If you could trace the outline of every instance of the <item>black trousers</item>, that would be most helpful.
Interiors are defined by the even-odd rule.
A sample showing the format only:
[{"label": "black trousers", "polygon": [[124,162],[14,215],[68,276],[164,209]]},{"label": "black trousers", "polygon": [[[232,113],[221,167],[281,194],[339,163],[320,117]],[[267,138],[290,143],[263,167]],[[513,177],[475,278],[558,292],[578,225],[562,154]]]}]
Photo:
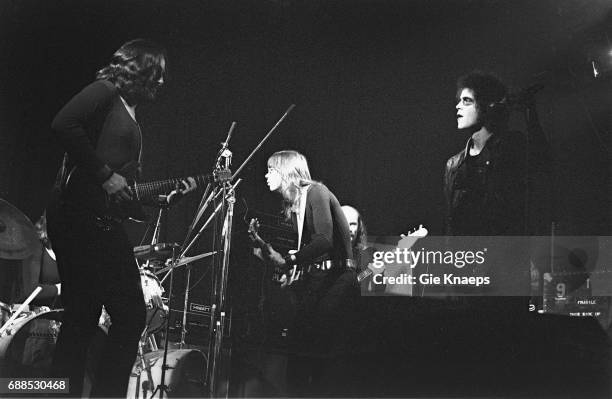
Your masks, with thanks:
[{"label": "black trousers", "polygon": [[53,363],[53,373],[57,376],[70,378],[70,396],[81,396],[88,347],[96,331],[102,305],[106,308],[112,322],[105,345],[98,363],[94,368],[92,396],[109,397],[125,397],[130,374],[136,358],[139,338],[144,328],[146,313],[138,269],[133,256],[133,248],[122,225],[104,223],[91,214],[63,205],[56,212],[50,211],[48,217],[48,230],[55,249],[62,286],[61,296],[65,311]]},{"label": "black trousers", "polygon": [[355,270],[315,271],[307,276],[296,289],[296,319],[289,331],[289,354],[287,368],[287,383],[290,396],[304,397],[327,396],[347,396],[341,394],[347,388],[346,383],[350,373],[349,355],[356,342],[356,306],[360,293]]}]

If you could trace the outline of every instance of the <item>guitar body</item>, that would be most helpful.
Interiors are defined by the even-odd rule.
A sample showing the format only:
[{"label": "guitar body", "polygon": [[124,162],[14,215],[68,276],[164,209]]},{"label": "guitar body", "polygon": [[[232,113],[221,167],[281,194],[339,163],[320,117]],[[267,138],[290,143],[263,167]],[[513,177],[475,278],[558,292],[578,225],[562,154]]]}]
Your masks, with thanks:
[{"label": "guitar body", "polygon": [[102,192],[105,197],[106,207],[104,211],[104,214],[112,218],[121,220],[130,219],[140,222],[148,221],[149,217],[144,210],[142,203],[143,198],[139,198],[135,195],[133,187],[137,187],[136,180],[140,172],[140,164],[134,161],[126,165],[116,172],[126,179],[130,188],[132,188],[132,200],[123,200],[119,202],[113,200],[102,188]]},{"label": "guitar body", "polygon": [[[84,208],[90,211],[100,218],[121,221],[131,218],[137,221],[144,221],[148,218],[142,207],[141,203],[133,197],[133,200],[119,202],[110,197],[102,187],[89,175],[78,168],[74,168],[68,177],[66,185],[63,191],[62,198],[65,202],[79,204],[80,208]],[[136,162],[131,162],[115,172],[126,178],[130,187],[135,186],[135,180],[139,171],[139,164]]]},{"label": "guitar body", "polygon": [[[305,273],[308,266],[306,265],[302,265],[300,266],[289,267],[283,266],[272,266],[271,280],[283,287],[287,286],[300,279]],[[269,263],[270,253],[276,251],[258,235],[260,225],[258,220],[255,218],[250,220],[248,231],[249,236],[255,249],[261,252],[257,256],[263,260],[265,264]],[[297,252],[297,250],[289,250],[289,254],[293,254]]]}]

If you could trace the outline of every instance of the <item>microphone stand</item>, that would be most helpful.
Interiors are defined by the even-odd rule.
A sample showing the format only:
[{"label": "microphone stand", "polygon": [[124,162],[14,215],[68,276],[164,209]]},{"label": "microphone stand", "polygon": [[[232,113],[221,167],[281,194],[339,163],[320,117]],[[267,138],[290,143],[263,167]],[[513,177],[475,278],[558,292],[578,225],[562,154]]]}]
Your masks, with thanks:
[{"label": "microphone stand", "polygon": [[[186,244],[194,229],[213,197],[217,195],[215,190],[209,195],[212,186],[211,182],[209,182],[201,199],[199,204],[197,213],[189,227],[185,239],[181,248],[179,258],[185,255],[189,248],[186,248]],[[230,138],[237,124],[234,120],[231,125],[225,141],[221,143],[221,148],[217,155],[215,170],[217,170],[221,163],[222,154],[227,150]],[[190,244],[194,242],[198,238],[195,238]],[[212,176],[216,176],[214,172]]]},{"label": "microphone stand", "polygon": [[[192,266],[189,263],[186,267],[186,282],[182,320],[181,339],[180,337],[179,349],[183,349],[185,345],[185,339],[187,331],[186,327],[187,323],[187,312],[190,290],[190,278]],[[209,197],[208,193],[213,185],[209,182],[200,202],[200,206],[196,216],[189,227],[186,237],[189,237],[200,218],[207,207],[214,193],[214,190]],[[222,157],[231,157],[231,152],[227,149],[230,138],[237,124],[236,122],[232,122],[226,140],[222,143],[222,147],[218,154],[218,156],[215,171],[219,171],[221,163]],[[184,240],[178,258],[173,257],[173,267],[171,268],[171,272],[177,264],[176,260],[182,258],[200,236],[201,232],[199,233],[186,248],[186,240]],[[229,168],[229,163],[226,164],[226,169]],[[171,277],[171,283],[172,285],[172,274]]]},{"label": "microphone stand", "polygon": [[235,179],[237,176],[255,154],[268,139],[277,128],[284,120],[295,107],[295,104],[291,104],[288,108],[283,115],[260,142],[252,151],[232,176],[231,180]]},{"label": "microphone stand", "polygon": [[[196,234],[196,235],[183,251],[180,253],[179,258],[182,258],[191,248],[203,233],[213,220],[218,215],[220,210],[222,206],[222,202],[218,204],[213,212]],[[220,197],[223,192],[224,191],[220,190],[212,193],[210,198],[208,202],[212,201],[213,198],[216,199]],[[236,188],[242,181],[242,179],[238,179],[235,184],[229,188],[228,193],[233,194]],[[208,206],[207,204],[204,205]]]},{"label": "microphone stand", "polygon": [[[174,264],[189,251],[209,224],[215,219],[215,226],[220,215],[224,215],[223,223],[220,236],[215,235],[213,243],[223,247],[223,255],[220,261],[215,257],[213,262],[212,279],[211,308],[209,331],[207,365],[205,379],[210,397],[227,396],[227,389],[221,392],[218,387],[220,376],[219,367],[222,363],[222,352],[228,319],[227,298],[227,289],[234,209],[235,201],[235,190],[242,180],[238,179],[232,184],[244,167],[294,108],[296,104],[292,104],[272,128],[243,162],[233,175],[228,175],[233,153],[228,148],[228,144],[237,123],[232,123],[226,139],[221,145],[217,158],[213,175],[218,186],[211,190],[211,183],[209,183],[202,198],[194,219],[188,229],[186,237],[177,257],[173,257]],[[190,242],[189,239],[196,225],[211,202],[220,197],[221,201],[215,208],[211,215]],[[184,342],[188,290],[185,297],[183,320],[183,330],[181,338],[181,346]],[[189,284],[190,268],[187,268],[187,284]],[[162,387],[164,375],[162,372]],[[170,279],[172,286],[172,273]],[[167,339],[165,349],[167,352]]]},{"label": "microphone stand", "polygon": [[[151,395],[152,399],[155,395],[155,393],[159,391],[159,398],[163,399],[164,393],[168,394],[168,386],[165,385],[165,380],[166,370],[169,368],[167,364],[167,358],[169,343],[168,335],[169,333],[169,327],[170,323],[167,321],[165,328],[164,337],[165,335],[164,350],[160,382],[155,389]],[[169,295],[170,301],[172,297],[173,285],[173,268],[171,268],[169,274],[170,274],[169,291]],[[176,253],[176,249],[174,246],[172,249],[172,264],[175,264],[177,261]]]},{"label": "microphone stand", "polygon": [[[221,204],[217,209],[222,209],[221,213],[225,215],[220,240],[223,247],[223,257],[219,266],[219,270],[213,270],[213,287],[211,313],[209,332],[209,341],[206,379],[208,388],[208,392],[211,397],[228,396],[229,378],[225,380],[226,389],[221,389],[220,366],[228,366],[222,363],[224,336],[229,334],[229,325],[226,333],[226,323],[231,319],[230,310],[227,306],[227,286],[229,271],[229,260],[230,256],[233,219],[235,200],[235,192],[230,182],[234,180],[250,160],[294,108],[296,104],[292,104],[267,134],[253,150],[227,182],[222,186],[221,190],[223,197]],[[229,163],[232,159],[225,157],[226,169],[229,169]],[[234,187],[240,183],[241,179],[237,179]],[[231,357],[231,351],[226,355]]]},{"label": "microphone stand", "polygon": [[[234,188],[229,181],[223,182],[219,190],[222,196],[219,204],[213,214],[215,221],[221,215],[225,215],[221,235],[215,237],[223,247],[223,255],[220,262],[215,258],[213,270],[213,277],[211,299],[211,303],[215,305],[211,307],[211,324],[209,328],[208,355],[207,373],[206,377],[208,392],[211,397],[217,396],[217,387],[219,374],[218,367],[221,362],[221,357],[225,324],[225,303],[227,280],[229,268],[229,259],[231,243],[231,230],[233,215],[233,208],[235,201],[235,192]],[[227,171],[231,165],[232,154],[224,143],[220,151],[220,156],[217,167],[223,166]],[[218,311],[221,317],[216,316]]]},{"label": "microphone stand", "polygon": [[185,338],[187,331],[186,327],[187,321],[187,311],[190,289],[190,285],[191,263],[186,266],[186,283],[184,299],[184,305],[183,309],[182,322],[181,337],[179,345],[179,349],[183,349],[185,345]]},{"label": "microphone stand", "polygon": [[[206,197],[210,190],[210,182],[201,200],[197,214],[189,228],[187,234],[180,252],[179,258],[185,255],[186,253],[199,237],[202,232],[202,228],[199,232],[189,244],[185,245],[195,226],[213,198],[217,198],[222,193],[216,189]],[[284,121],[291,111],[295,108],[295,104],[291,104],[282,116],[269,131],[243,162],[229,180],[230,182],[236,179],[239,174],[246,165],[255,154],[263,145],[278,127]],[[228,143],[237,122],[232,122],[226,141],[222,143],[222,147],[218,154],[216,165],[218,165],[221,161],[221,155],[227,148]],[[240,178],[234,186],[234,188],[240,183]]]}]

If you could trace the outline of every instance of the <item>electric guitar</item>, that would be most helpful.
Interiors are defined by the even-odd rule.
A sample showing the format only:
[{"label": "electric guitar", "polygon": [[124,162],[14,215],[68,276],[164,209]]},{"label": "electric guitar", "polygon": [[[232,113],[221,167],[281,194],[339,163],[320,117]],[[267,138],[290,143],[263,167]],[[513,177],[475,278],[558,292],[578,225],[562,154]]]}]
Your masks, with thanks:
[{"label": "electric guitar", "polygon": [[[406,235],[402,234],[400,239],[397,244],[397,246],[401,246],[402,250],[403,248],[410,249],[419,239],[428,236],[428,230],[420,224],[419,228],[415,229],[407,234]],[[380,267],[376,266],[372,263],[369,263],[366,269],[361,272],[357,275],[357,281],[360,283],[367,278],[375,274],[381,274],[385,269],[384,263]]]},{"label": "electric guitar", "polygon": [[[135,181],[140,166],[138,162],[131,162],[114,172],[125,177],[128,183],[128,190],[132,198],[128,200],[118,200],[109,195],[101,186],[78,168],[74,168],[69,175],[64,190],[69,197],[82,203],[98,217],[108,220],[122,221],[128,218],[138,221],[146,221],[148,217],[142,207],[143,202],[148,203],[156,203],[157,196],[171,192],[187,178],[175,178],[164,180],[144,182],[140,183]],[[199,187],[212,179],[210,175],[199,174],[193,177]],[[231,173],[227,170],[214,175],[214,180],[229,180]]]}]

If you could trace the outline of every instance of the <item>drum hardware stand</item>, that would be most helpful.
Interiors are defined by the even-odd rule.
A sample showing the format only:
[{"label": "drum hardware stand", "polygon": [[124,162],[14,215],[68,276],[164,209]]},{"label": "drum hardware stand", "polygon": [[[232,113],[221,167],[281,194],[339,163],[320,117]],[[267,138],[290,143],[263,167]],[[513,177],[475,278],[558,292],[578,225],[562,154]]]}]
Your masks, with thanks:
[{"label": "drum hardware stand", "polygon": [[[155,245],[159,243],[159,238],[161,233],[162,219],[169,207],[169,196],[159,195],[157,199],[157,204],[159,207],[159,211],[156,220],[156,222],[151,241],[151,245]],[[141,334],[141,338],[139,342],[139,355],[144,363],[144,354],[142,350],[143,346],[146,345],[148,339],[152,351],[153,350],[158,347],[154,336],[148,333],[149,328],[149,324],[152,320],[152,317],[146,324],[142,333]],[[148,267],[150,261],[148,259],[144,265],[138,267],[141,269]]]},{"label": "drum hardware stand", "polygon": [[160,196],[159,200],[160,204],[160,207],[156,221],[154,231],[152,236],[151,245],[157,244],[159,242],[159,238],[161,230],[161,220],[165,210],[169,209],[168,208],[165,204],[161,204],[162,202],[166,202],[168,198],[161,198],[167,196]]},{"label": "drum hardware stand", "polygon": [[36,288],[24,302],[19,307],[13,315],[7,321],[0,329],[0,338],[14,323],[14,322],[20,315],[23,311],[29,304],[42,290],[42,286],[37,286]]},{"label": "drum hardware stand", "polygon": [[[163,384],[164,380],[165,364],[167,352],[167,347],[168,323],[167,321],[165,334],[166,338],[166,345],[164,355],[164,362],[162,368],[162,380],[154,392],[152,389],[153,377],[151,371],[151,365],[145,357],[144,347],[148,342],[152,351],[157,350],[157,344],[154,336],[148,333],[150,320],[145,326],[141,335],[138,346],[138,356],[140,360],[141,369],[137,377],[136,386],[137,384],[136,396],[138,396],[138,391],[141,387],[140,377],[143,371],[146,371],[149,383],[146,387],[142,387],[143,390],[142,395],[146,398],[148,389],[151,389],[151,396],[152,398],[159,388],[161,397],[163,397],[163,392],[167,392],[167,387]],[[154,230],[152,236],[151,245],[155,245],[159,243],[159,238],[161,233],[162,219],[169,207],[169,196],[160,195],[157,199],[157,204],[159,209]],[[171,300],[173,281],[171,276],[169,294],[168,296]],[[139,268],[145,268],[150,264],[148,259],[144,266]],[[173,247],[173,260],[175,257],[175,253],[176,249]]]},{"label": "drum hardware stand", "polygon": [[[149,398],[153,398],[158,391],[160,399],[164,398],[164,394],[168,395],[168,386],[165,385],[165,378],[166,370],[169,368],[167,364],[167,358],[169,342],[168,338],[169,330],[169,321],[166,323],[164,335],[165,336],[164,345],[164,351],[162,364],[161,369],[161,375],[160,382]],[[169,272],[170,278],[168,296],[171,301],[172,296],[173,286],[173,274],[174,268],[171,268]],[[176,252],[176,248],[173,246],[172,253],[172,264],[177,262]],[[152,379],[148,380],[152,382]]]},{"label": "drum hardware stand", "polygon": [[190,282],[191,266],[189,263],[186,267],[186,283],[184,299],[184,305],[182,318],[182,322],[181,337],[179,345],[179,349],[183,349],[185,345],[185,338],[187,331],[186,326],[187,328],[187,312],[188,304],[190,289]]},{"label": "drum hardware stand", "polygon": [[143,389],[142,396],[146,398],[148,390],[151,390],[151,398],[155,392],[152,391],[152,387],[151,382],[153,381],[153,377],[151,371],[151,364],[145,359],[143,348],[144,344],[140,341],[138,349],[138,355],[141,364],[141,368],[138,373],[136,383],[136,392],[135,397],[138,398],[138,391],[141,387],[141,381],[140,377],[143,371],[146,371],[149,384],[141,388]]},{"label": "drum hardware stand", "polygon": [[[159,207],[159,211],[157,215],[156,221],[150,244],[154,245],[159,243],[159,239],[161,232],[162,216],[165,216],[165,211],[167,211],[170,205],[169,200],[169,196],[163,195],[159,195],[157,199],[157,206]],[[148,267],[150,262],[148,259],[142,267]]]},{"label": "drum hardware stand", "polygon": [[[213,255],[219,251],[212,251],[210,252],[204,253],[190,257],[183,257],[178,259],[174,265],[170,264],[155,272],[154,275],[159,275],[168,271],[172,268],[177,268],[181,266],[189,264],[196,261]],[[167,279],[168,273],[159,281],[162,283]]]}]

